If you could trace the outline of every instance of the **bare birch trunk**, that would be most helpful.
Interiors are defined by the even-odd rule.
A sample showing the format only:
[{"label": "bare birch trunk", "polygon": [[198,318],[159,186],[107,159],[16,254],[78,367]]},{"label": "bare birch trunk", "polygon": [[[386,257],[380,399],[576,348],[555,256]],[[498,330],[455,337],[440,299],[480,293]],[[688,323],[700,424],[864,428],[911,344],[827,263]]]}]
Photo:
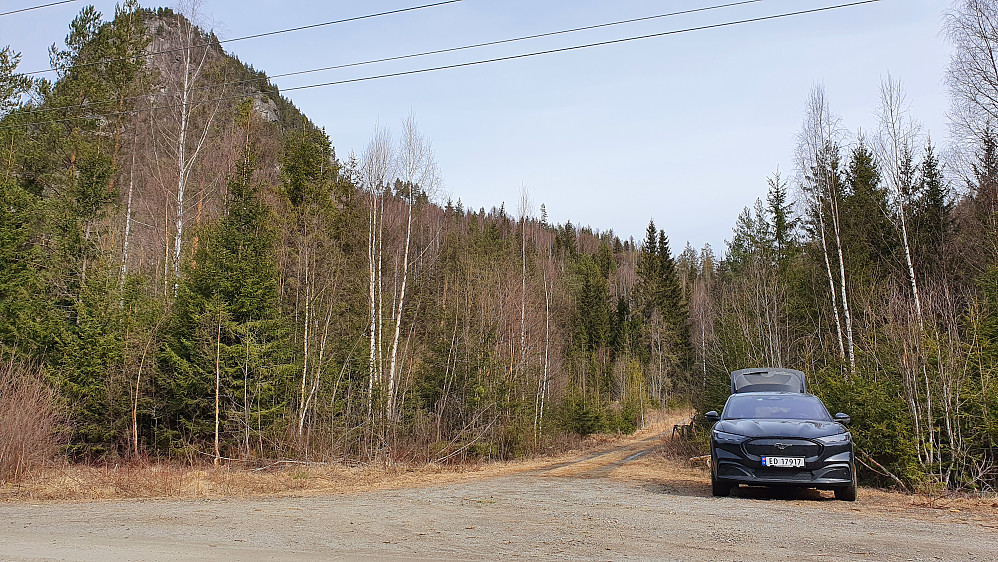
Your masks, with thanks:
[{"label": "bare birch trunk", "polygon": [[129,173],[129,185],[126,205],[125,224],[124,234],[122,246],[122,254],[119,279],[119,308],[123,309],[124,305],[124,289],[127,272],[127,265],[129,254],[129,249],[131,230],[132,211],[134,184],[134,176],[136,149],[133,142],[132,158]]},{"label": "bare birch trunk", "polygon": [[398,303],[396,310],[395,326],[390,358],[390,363],[387,395],[387,414],[389,420],[395,420],[395,404],[397,388],[396,373],[398,344],[400,335],[402,316],[408,279],[408,269],[411,239],[413,206],[412,193],[414,187],[409,185],[409,195],[405,245],[402,269],[402,279]]},{"label": "bare birch trunk", "polygon": [[846,275],[844,265],[844,260],[840,233],[838,207],[837,196],[833,193],[831,193],[833,229],[835,234],[837,252],[839,264],[840,284],[843,312],[846,327],[847,349],[850,366],[850,373],[855,375],[856,368],[852,322],[849,306],[846,284]]},{"label": "bare birch trunk", "polygon": [[[306,405],[306,385],[309,357],[309,327],[311,320],[310,316],[311,304],[311,296],[310,291],[311,287],[309,259],[307,246],[304,249],[305,254],[304,258],[305,268],[304,326],[303,331],[303,363],[300,390],[300,406],[298,436],[302,437]],[[307,229],[303,241],[307,238]]]},{"label": "bare birch trunk", "polygon": [[[176,19],[180,57],[182,62],[181,75],[178,81],[176,94],[179,98],[176,104],[178,115],[175,146],[176,156],[176,213],[173,255],[174,297],[176,295],[185,223],[185,200],[187,184],[194,166],[206,144],[207,138],[224,96],[224,90],[217,93],[215,99],[193,99],[191,94],[200,89],[197,84],[208,61],[210,46],[198,43],[198,33],[195,25],[200,16],[200,0],[183,3]],[[207,119],[195,134],[192,148],[188,146],[194,110],[211,102],[215,105],[209,110]]]},{"label": "bare birch trunk", "polygon": [[[822,85],[816,85],[812,89],[808,102],[806,117],[798,137],[798,146],[796,156],[800,186],[816,217],[829,285],[840,355],[840,359],[845,359],[847,350],[846,343],[843,339],[843,329],[840,317],[834,275],[831,266],[823,205],[826,197],[833,214],[833,229],[836,234],[836,244],[839,255],[841,291],[844,301],[846,297],[845,280],[837,218],[834,214],[836,209],[834,180],[831,176],[834,153],[840,134],[837,119],[830,114]],[[848,341],[850,364],[854,368],[851,327],[851,318],[847,311],[846,337]],[[849,306],[844,302],[842,307],[847,310]]]},{"label": "bare birch trunk", "polygon": [[375,260],[376,256],[377,210],[377,195],[372,186],[368,253],[369,267],[369,360],[369,376],[367,394],[367,406],[368,418],[372,416],[374,382],[375,378],[376,342],[376,268]]},{"label": "bare birch trunk", "polygon": [[877,142],[878,156],[896,200],[897,208],[897,224],[905,256],[905,261],[918,328],[914,343],[918,363],[913,371],[922,370],[925,394],[925,421],[928,434],[925,462],[931,465],[934,461],[935,429],[932,418],[932,391],[927,366],[927,359],[924,347],[925,329],[921,298],[913,262],[907,222],[907,197],[913,182],[915,151],[920,129],[917,123],[908,117],[906,96],[900,81],[895,81],[889,75],[881,84],[881,104],[879,110],[880,132]]},{"label": "bare birch trunk", "polygon": [[220,441],[219,437],[220,421],[220,340],[222,320],[222,311],[220,307],[219,314],[216,343],[216,349],[215,372],[216,376],[215,397],[215,417],[214,446],[215,457],[213,462],[214,466],[218,466],[220,461]]}]

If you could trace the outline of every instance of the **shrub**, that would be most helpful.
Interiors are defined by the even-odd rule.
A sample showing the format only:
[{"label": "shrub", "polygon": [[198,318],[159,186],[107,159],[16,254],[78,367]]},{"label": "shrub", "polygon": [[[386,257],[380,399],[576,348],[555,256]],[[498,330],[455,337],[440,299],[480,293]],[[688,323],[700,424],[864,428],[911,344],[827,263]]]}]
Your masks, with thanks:
[{"label": "shrub", "polygon": [[29,471],[38,467],[56,455],[60,445],[60,417],[56,404],[55,392],[42,380],[41,371],[27,363],[11,359],[0,363],[0,483],[17,482]]},{"label": "shrub", "polygon": [[598,407],[591,405],[583,398],[579,396],[573,395],[565,399],[558,411],[558,418],[559,426],[564,430],[584,437],[603,430],[605,426],[605,419],[604,414]]}]

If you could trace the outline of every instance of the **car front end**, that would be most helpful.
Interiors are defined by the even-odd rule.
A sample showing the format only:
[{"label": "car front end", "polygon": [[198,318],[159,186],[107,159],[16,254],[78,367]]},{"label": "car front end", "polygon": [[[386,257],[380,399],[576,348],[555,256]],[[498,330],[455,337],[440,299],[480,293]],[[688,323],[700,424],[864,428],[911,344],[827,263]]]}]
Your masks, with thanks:
[{"label": "car front end", "polygon": [[722,415],[710,411],[706,417],[716,422],[711,431],[711,476],[714,495],[726,497],[731,488],[741,485],[804,487],[833,490],[837,498],[854,501],[856,492],[856,481],[853,440],[847,428],[849,417],[844,414],[830,415],[816,396],[798,393],[759,393],[734,394],[730,397]]}]

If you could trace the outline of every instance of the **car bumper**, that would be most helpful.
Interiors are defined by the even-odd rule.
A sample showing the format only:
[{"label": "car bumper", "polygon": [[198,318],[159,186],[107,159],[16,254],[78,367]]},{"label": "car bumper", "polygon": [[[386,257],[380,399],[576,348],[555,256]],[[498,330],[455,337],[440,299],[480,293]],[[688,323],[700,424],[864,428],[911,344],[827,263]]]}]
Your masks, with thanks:
[{"label": "car bumper", "polygon": [[715,459],[714,475],[717,481],[724,483],[773,486],[789,486],[823,488],[833,488],[851,485],[853,467],[848,463],[833,463],[815,467],[795,468],[774,468],[757,466],[757,463]]}]

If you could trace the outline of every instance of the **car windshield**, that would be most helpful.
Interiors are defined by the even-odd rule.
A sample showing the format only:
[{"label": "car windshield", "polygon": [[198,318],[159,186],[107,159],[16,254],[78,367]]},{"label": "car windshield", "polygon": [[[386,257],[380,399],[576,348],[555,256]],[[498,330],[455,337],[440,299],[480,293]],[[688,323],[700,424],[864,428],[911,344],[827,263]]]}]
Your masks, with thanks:
[{"label": "car windshield", "polygon": [[722,419],[786,419],[824,421],[831,421],[829,413],[820,400],[814,396],[789,394],[761,395],[743,394],[741,395],[732,395],[727,402],[722,415]]}]

